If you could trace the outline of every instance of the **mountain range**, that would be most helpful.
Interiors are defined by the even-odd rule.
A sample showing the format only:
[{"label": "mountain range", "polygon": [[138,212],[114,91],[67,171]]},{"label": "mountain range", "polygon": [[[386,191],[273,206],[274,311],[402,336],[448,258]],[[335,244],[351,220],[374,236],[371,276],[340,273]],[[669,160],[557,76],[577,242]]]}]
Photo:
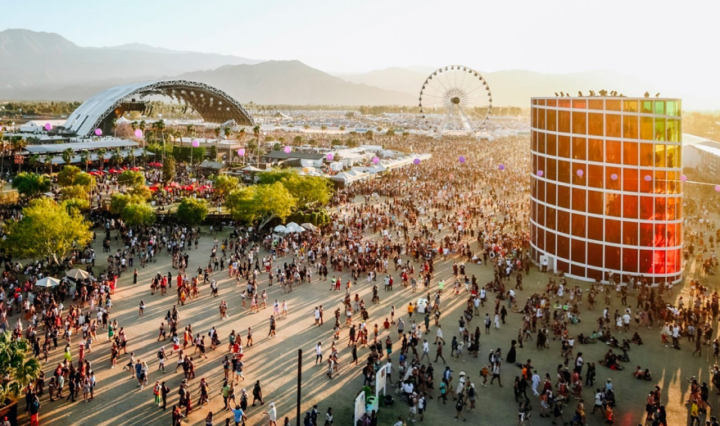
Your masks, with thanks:
[{"label": "mountain range", "polygon": [[[267,104],[416,105],[419,92],[431,69],[426,67],[404,68],[395,67],[359,74],[330,74],[313,68],[298,61],[263,61],[234,56],[173,50],[136,43],[100,48],[79,46],[57,34],[18,29],[0,31],[0,99],[25,100],[84,100],[105,89],[119,84],[173,78],[193,80],[209,84],[225,91],[242,102]],[[652,87],[639,79],[612,71],[595,71],[567,74],[547,74],[522,70],[482,72],[492,90],[494,106],[527,106],[532,96],[550,96],[560,91],[575,95],[577,91],[600,90],[614,90],[631,95],[639,95]]]}]

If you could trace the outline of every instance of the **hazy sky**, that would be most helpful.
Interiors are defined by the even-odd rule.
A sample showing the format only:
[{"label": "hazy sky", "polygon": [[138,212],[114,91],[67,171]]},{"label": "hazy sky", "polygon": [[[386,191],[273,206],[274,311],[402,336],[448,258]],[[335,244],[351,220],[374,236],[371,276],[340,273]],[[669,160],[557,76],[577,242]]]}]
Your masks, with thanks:
[{"label": "hazy sky", "polygon": [[257,59],[297,59],[322,70],[334,72],[358,72],[395,66],[438,66],[457,63],[485,71],[521,69],[555,73],[607,69],[641,77],[671,91],[691,92],[702,97],[707,89],[719,97],[720,41],[717,20],[720,15],[720,0],[693,1],[639,0],[494,0],[254,0],[126,0],[119,2],[91,0],[28,0],[4,3],[0,16],[0,29],[19,28],[55,32],[82,46],[106,46],[137,42],[175,49],[231,54]]}]

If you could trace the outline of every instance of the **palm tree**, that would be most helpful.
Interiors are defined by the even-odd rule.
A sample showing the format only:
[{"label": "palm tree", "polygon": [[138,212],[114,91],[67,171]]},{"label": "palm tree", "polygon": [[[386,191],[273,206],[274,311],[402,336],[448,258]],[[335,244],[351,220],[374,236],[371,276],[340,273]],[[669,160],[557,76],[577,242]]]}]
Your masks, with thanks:
[{"label": "palm tree", "polygon": [[52,172],[52,156],[48,154],[43,158],[43,162],[45,166],[49,166],[50,172],[51,174]]},{"label": "palm tree", "polygon": [[37,169],[40,163],[40,158],[39,154],[33,154],[28,157],[28,165],[32,168],[34,168],[36,173],[37,173]]},{"label": "palm tree", "polygon": [[133,130],[133,134],[138,128],[138,123],[136,121],[132,121],[130,125],[132,130]]},{"label": "palm tree", "polygon": [[345,130],[345,126],[340,126],[339,129],[340,131],[344,132]]},{"label": "palm tree", "polygon": [[108,151],[104,148],[101,148],[97,150],[97,158],[100,165],[99,166],[99,167],[103,167],[104,166],[105,158],[106,157],[104,157],[107,152]]},{"label": "palm tree", "polygon": [[162,140],[163,146],[163,162],[165,158],[165,144],[164,135],[165,125],[164,120],[161,119],[153,123],[156,129],[160,134]]},{"label": "palm tree", "polygon": [[298,136],[300,135],[296,136],[295,136],[293,140],[294,145],[299,146],[301,146],[303,141],[303,140],[302,136]]},{"label": "palm tree", "polygon": [[261,163],[260,162],[260,137],[261,129],[259,125],[255,125],[252,130],[255,137],[257,141],[257,149],[258,147],[257,156],[257,164]]},{"label": "palm tree", "polygon": [[86,173],[87,171],[87,169],[89,157],[89,152],[86,150],[82,150],[80,153],[80,160],[82,165],[84,165],[85,169]]},{"label": "palm tree", "polygon": [[241,128],[238,132],[237,134],[237,138],[239,142],[242,142],[244,139],[246,135],[246,133],[245,128]]},{"label": "palm tree", "polygon": [[141,120],[138,126],[139,129],[144,133],[146,129],[146,122],[145,120]]},{"label": "palm tree", "polygon": [[321,133],[323,133],[326,129],[327,131],[327,126],[325,125],[321,125]]},{"label": "palm tree", "polygon": [[232,130],[228,127],[223,128],[225,139],[229,139],[232,133]]},{"label": "palm tree", "polygon": [[217,128],[214,128],[213,131],[215,135],[216,139],[219,138],[220,132],[221,134],[221,130],[218,126]]},{"label": "palm tree", "polygon": [[194,125],[191,124],[186,126],[186,129],[188,137],[194,137],[195,135],[196,130]]},{"label": "palm tree", "polygon": [[115,148],[112,152],[111,161],[117,166],[119,166],[123,159],[120,148]]},{"label": "palm tree", "polygon": [[72,148],[66,148],[62,153],[62,158],[65,165],[70,165],[74,155]]},{"label": "palm tree", "polygon": [[113,132],[115,138],[116,136],[116,130],[118,126],[118,122],[116,118],[113,118],[111,121],[111,125]]}]

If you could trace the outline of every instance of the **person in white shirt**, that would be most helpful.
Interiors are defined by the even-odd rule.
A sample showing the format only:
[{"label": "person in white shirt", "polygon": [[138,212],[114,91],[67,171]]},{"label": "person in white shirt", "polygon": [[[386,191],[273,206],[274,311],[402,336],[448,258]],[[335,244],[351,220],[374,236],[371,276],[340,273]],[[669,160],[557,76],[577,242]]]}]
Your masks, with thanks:
[{"label": "person in white shirt", "polygon": [[444,338],[443,337],[443,333],[441,328],[439,324],[436,329],[436,338],[435,343],[438,343],[438,341],[442,341],[443,344],[445,344]]},{"label": "person in white shirt", "polygon": [[535,396],[539,396],[537,389],[541,379],[537,372],[538,371],[534,371],[531,379],[532,381],[532,391]]},{"label": "person in white shirt", "polygon": [[318,342],[315,348],[316,354],[316,364],[314,365],[318,365],[318,363],[322,364],[322,351],[321,342]]}]

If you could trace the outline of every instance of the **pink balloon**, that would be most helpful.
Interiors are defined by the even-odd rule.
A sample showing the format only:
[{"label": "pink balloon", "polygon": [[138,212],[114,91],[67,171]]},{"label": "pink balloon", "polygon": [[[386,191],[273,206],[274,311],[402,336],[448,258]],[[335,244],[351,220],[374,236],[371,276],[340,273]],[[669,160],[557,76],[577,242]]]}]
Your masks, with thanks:
[{"label": "pink balloon", "polygon": [[681,181],[686,182],[688,178],[687,177],[686,175],[681,175],[680,178]]},{"label": "pink balloon", "polygon": [[579,177],[582,177],[584,173],[585,172],[581,169],[578,169],[577,172],[576,172]]},{"label": "pink balloon", "polygon": [[245,149],[238,149],[237,154],[240,156],[244,156],[245,152]]},{"label": "pink balloon", "polygon": [[413,163],[416,165],[419,165],[421,161],[419,158],[415,158],[417,159],[414,159]]},{"label": "pink balloon", "polygon": [[644,179],[646,182],[650,182],[652,179],[653,178],[649,175],[645,175],[644,178]]},{"label": "pink balloon", "polygon": [[199,147],[200,144],[199,141],[195,140],[192,142],[192,146],[195,148]]},{"label": "pink balloon", "polygon": [[610,175],[612,176],[610,176],[613,181],[617,180],[618,179],[618,175],[614,173],[612,174]]},{"label": "pink balloon", "polygon": [[102,134],[102,130],[100,128],[96,128],[94,132],[96,136],[101,136]]},{"label": "pink balloon", "polygon": [[134,133],[135,137],[140,138],[144,135],[143,134],[142,130],[138,129],[136,129]]},{"label": "pink balloon", "polygon": [[333,161],[334,157],[335,156],[331,153],[328,153],[326,157],[327,160],[329,161]]},{"label": "pink balloon", "polygon": [[376,155],[374,158],[373,156],[372,163],[374,164],[378,164],[380,160]]},{"label": "pink balloon", "polygon": [[501,171],[505,170],[505,166],[502,164],[501,163],[498,167],[499,170]]},{"label": "pink balloon", "polygon": [[716,192],[720,192],[720,185],[716,185],[714,188]]},{"label": "pink balloon", "polygon": [[290,146],[285,146],[287,147],[284,147],[283,151],[287,154],[289,154],[291,151],[292,150]]},{"label": "pink balloon", "polygon": [[459,158],[459,162],[462,164],[466,162],[466,160],[465,156],[462,156],[462,154]]},{"label": "pink balloon", "polygon": [[544,171],[542,170],[538,170],[537,172],[537,176],[542,177],[544,175]]},{"label": "pink balloon", "polygon": [[48,131],[52,130],[53,126],[49,123],[46,123],[44,127],[46,131]]}]

